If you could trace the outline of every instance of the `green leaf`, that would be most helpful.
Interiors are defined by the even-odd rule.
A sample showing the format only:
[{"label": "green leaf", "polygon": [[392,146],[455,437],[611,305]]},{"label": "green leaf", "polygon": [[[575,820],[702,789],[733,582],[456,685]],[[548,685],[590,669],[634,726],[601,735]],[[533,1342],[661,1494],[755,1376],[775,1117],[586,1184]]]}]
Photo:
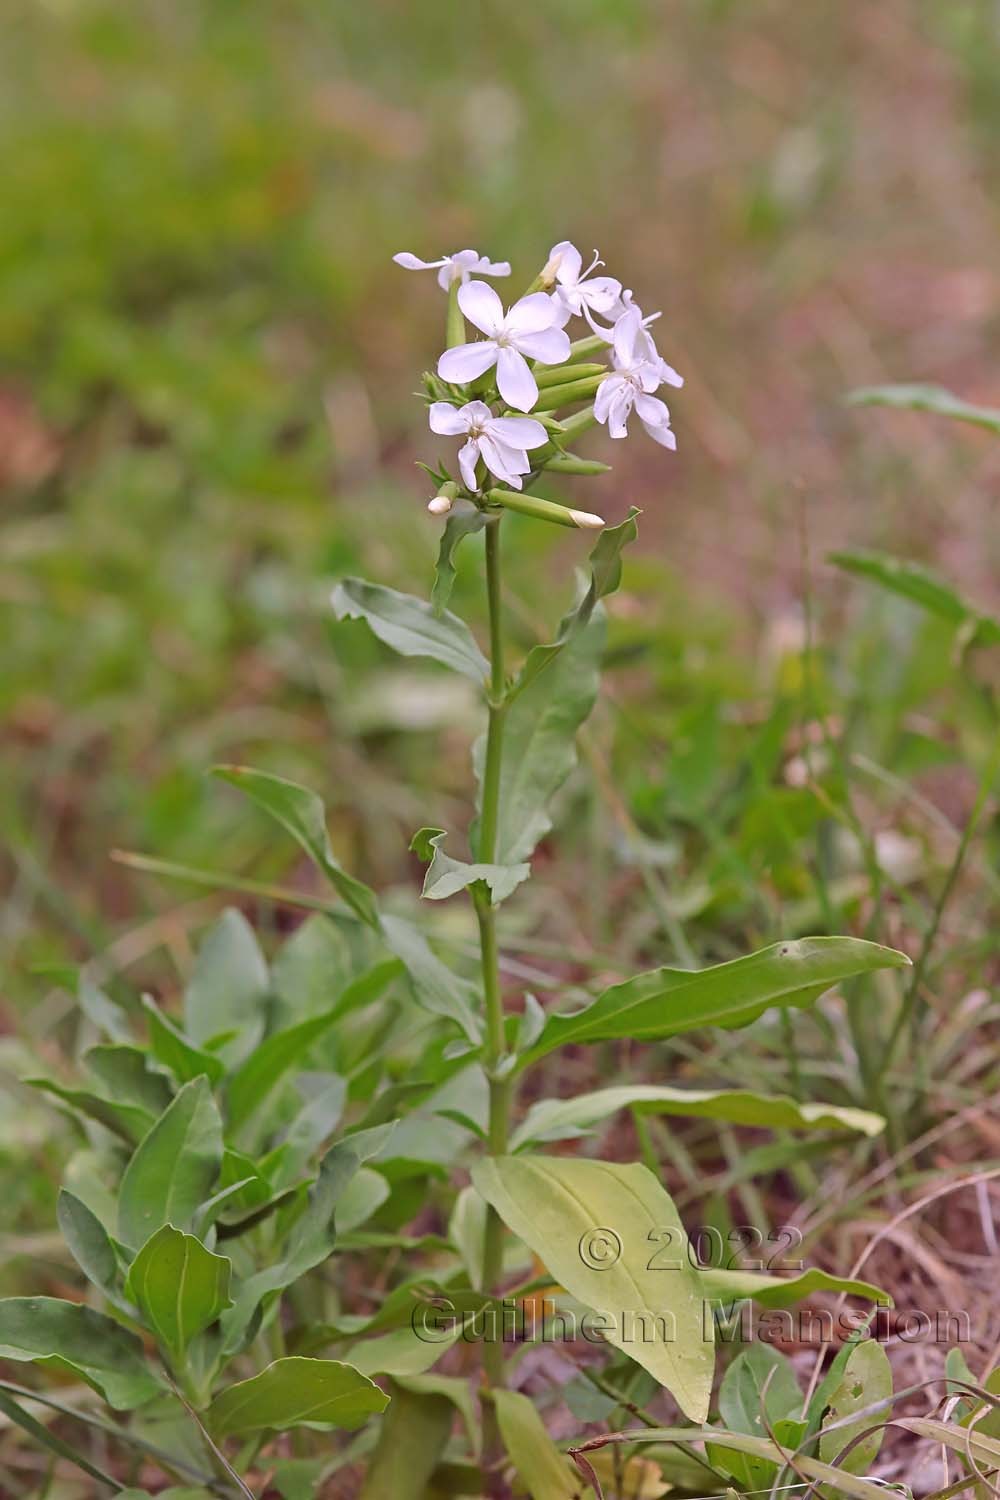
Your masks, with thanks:
[{"label": "green leaf", "polygon": [[574,609],[562,619],[555,641],[533,647],[508,695],[508,701],[512,701],[555,661],[591,619],[600,600],[619,588],[622,574],[622,549],[637,538],[636,518],[641,512],[633,507],[626,520],[616,526],[603,528],[590,556],[591,577],[588,589]]},{"label": "green leaf", "polygon": [[419,1375],[427,1371],[457,1342],[463,1331],[462,1319],[456,1317],[453,1328],[438,1330],[433,1338],[420,1337],[412,1326],[396,1329],[377,1337],[370,1338],[350,1349],[347,1356],[350,1363],[361,1372],[370,1376],[385,1375],[396,1377]]},{"label": "green leaf", "polygon": [[[740,1352],[729,1367],[720,1385],[718,1403],[720,1417],[725,1427],[736,1432],[765,1438],[780,1423],[799,1414],[803,1401],[793,1369],[788,1360],[773,1345],[757,1341]],[[726,1469],[746,1489],[767,1489],[772,1483],[779,1466],[770,1460],[747,1455],[726,1454],[724,1461]],[[709,1444],[709,1455],[714,1463],[717,1456]]]},{"label": "green leaf", "polygon": [[[878,1402],[888,1400],[893,1394],[892,1370],[884,1349],[875,1339],[866,1339],[856,1344],[849,1354],[839,1382],[829,1396],[829,1414],[824,1421],[819,1443],[819,1457],[853,1474],[865,1474],[877,1458],[884,1436],[884,1428],[879,1425],[889,1419],[890,1410],[864,1416],[828,1432],[831,1424],[849,1417]],[[848,1452],[844,1452],[853,1440],[874,1427],[875,1431],[864,1437]]]},{"label": "green leaf", "polygon": [[204,1200],[209,1197],[223,1158],[222,1124],[206,1078],[199,1077],[186,1084],[140,1144],[124,1171],[119,1197],[119,1235],[126,1245],[134,1248],[142,1244],[162,1225],[170,1223],[179,1228],[188,1228]]},{"label": "green leaf", "polygon": [[26,1084],[56,1098],[73,1110],[94,1120],[131,1145],[140,1141],[150,1128],[155,1117],[147,1111],[136,1106],[108,1100],[88,1091],[65,1087],[53,1080],[38,1078],[25,1078]]},{"label": "green leaf", "polygon": [[184,998],[185,1031],[198,1046],[223,1033],[236,1032],[253,1044],[262,1026],[262,1007],[270,989],[268,969],[252,929],[241,911],[226,909],[204,936]]},{"label": "green leaf", "polygon": [[99,1082],[106,1093],[117,1102],[138,1106],[155,1119],[168,1107],[174,1094],[165,1076],[150,1065],[148,1054],[137,1046],[116,1043],[98,1045],[86,1050],[81,1061]]},{"label": "green leaf", "polygon": [[60,1191],[57,1203],[57,1216],[60,1229],[75,1260],[89,1280],[114,1302],[118,1301],[116,1289],[118,1277],[118,1261],[110,1237],[98,1218],[77,1196],[64,1188]]},{"label": "green leaf", "polygon": [[213,774],[239,789],[281,825],[309,856],[325,875],[342,899],[365,924],[377,928],[378,915],[375,895],[368,887],[344,871],[334,856],[330,843],[324,804],[315,792],[277,776],[240,766],[219,766],[214,769]]},{"label": "green leaf", "polygon": [[18,1362],[30,1362],[55,1369],[68,1370],[85,1380],[115,1409],[130,1410],[153,1398],[162,1389],[147,1366],[139,1339],[108,1317],[85,1306],[48,1297],[19,1297],[0,1300],[0,1358]]},{"label": "green leaf", "polygon": [[530,875],[530,866],[526,863],[511,865],[467,863],[453,859],[445,853],[441,845],[447,836],[444,830],[425,826],[412,837],[410,848],[425,862],[429,862],[421,894],[424,898],[436,900],[445,899],[480,881],[488,887],[493,903],[497,904],[505,900]]},{"label": "green leaf", "polygon": [[228,1354],[239,1349],[260,1303],[270,1305],[277,1294],[326,1258],[332,1251],[336,1238],[334,1210],[347,1184],[362,1165],[383,1150],[394,1130],[394,1124],[357,1132],[332,1146],[321,1162],[317,1180],[309,1194],[305,1209],[289,1232],[282,1259],[240,1282],[236,1290],[234,1305],[223,1314],[224,1347]]},{"label": "green leaf", "polygon": [[378,1386],[347,1364],[295,1356],[276,1360],[258,1375],[227,1388],[211,1403],[207,1415],[208,1425],[217,1438],[269,1429],[282,1431],[305,1424],[354,1430],[387,1406],[390,1399]]},{"label": "green leaf", "polygon": [[551,1015],[536,1046],[522,1057],[522,1064],[567,1043],[592,1042],[623,1037],[635,1040],[658,1040],[706,1026],[739,1027],[748,1024],[773,1006],[807,1006],[840,981],[875,970],[908,966],[910,961],[903,953],[863,940],[845,937],[816,937],[782,942],[741,958],[698,971],[664,968],[648,972],[605,991],[592,1005],[571,1015]]},{"label": "green leaf", "polygon": [[522,1484],[533,1500],[576,1500],[580,1492],[579,1474],[571,1460],[561,1453],[549,1436],[533,1402],[526,1395],[498,1388],[491,1393],[503,1442]]},{"label": "green leaf", "polygon": [[717,1089],[686,1089],[645,1085],[613,1087],[560,1100],[547,1099],[536,1103],[511,1138],[510,1147],[515,1151],[533,1141],[550,1141],[577,1135],[621,1109],[631,1108],[640,1113],[716,1118],[739,1124],[778,1129],[807,1130],[852,1130],[873,1138],[885,1128],[884,1117],[860,1109],[820,1104],[800,1103],[789,1096],[760,1094],[749,1090]]},{"label": "green leaf", "polygon": [[383,1175],[369,1168],[361,1167],[343,1190],[337,1209],[336,1220],[338,1231],[343,1234],[349,1233],[371,1218],[390,1196],[390,1186]]},{"label": "green leaf", "polygon": [[463,538],[484,529],[486,522],[483,512],[471,506],[462,506],[451,511],[442,533],[436,567],[431,601],[434,614],[438,617],[445,611],[451,596],[456,576],[454,555]]},{"label": "green leaf", "polygon": [[827,1291],[860,1296],[881,1303],[891,1305],[891,1299],[885,1291],[873,1284],[855,1279],[836,1276],[818,1268],[809,1268],[797,1275],[782,1277],[742,1270],[702,1268],[699,1273],[706,1297],[714,1304],[723,1305],[750,1298],[766,1307],[787,1307],[817,1292]]},{"label": "green leaf", "polygon": [[206,1076],[212,1085],[217,1085],[225,1074],[225,1066],[217,1056],[197,1047],[156,1005],[151,996],[142,996],[142,1004],[148,1018],[151,1050],[157,1059],[173,1073],[179,1084],[186,1083],[201,1075]]},{"label": "green leaf", "polygon": [[[713,1428],[704,1428],[698,1433],[689,1428],[672,1427],[642,1429],[642,1443],[687,1443],[703,1438],[710,1440],[714,1446],[750,1454],[780,1464],[784,1463],[786,1450],[768,1439],[757,1438],[739,1433],[732,1433]],[[795,1468],[798,1473],[832,1486],[831,1495],[856,1500],[885,1500],[885,1482],[861,1479],[800,1453],[795,1455]]]},{"label": "green leaf", "polygon": [[289,1070],[306,1056],[316,1041],[333,1027],[344,1012],[339,1002],[323,1014],[280,1031],[263,1041],[233,1075],[227,1091],[227,1110],[231,1129],[237,1133]]},{"label": "green leaf", "polygon": [[[608,1342],[621,1349],[670,1390],[687,1416],[701,1422],[707,1417],[714,1364],[714,1346],[703,1325],[703,1292],[689,1253],[686,1235],[671,1198],[645,1167],[569,1158],[507,1157],[481,1159],[473,1169],[473,1183],[506,1223],[541,1260],[555,1281],[586,1306],[603,1315],[602,1331]],[[659,1269],[657,1252],[668,1234],[671,1264]]]},{"label": "green leaf", "polygon": [[87,968],[83,967],[79,972],[77,983],[77,999],[81,1009],[94,1026],[115,1041],[129,1043],[132,1033],[127,1013],[95,983]]},{"label": "green leaf", "polygon": [[395,1387],[389,1410],[382,1423],[378,1441],[367,1470],[358,1500],[425,1500],[431,1478],[449,1439],[453,1422],[453,1405],[447,1396],[437,1393],[419,1393]]},{"label": "green leaf", "polygon": [[980,612],[967,602],[945,581],[930,570],[916,563],[873,551],[851,551],[830,553],[829,561],[850,574],[869,579],[888,591],[905,599],[960,630],[966,645],[995,645],[1000,643],[1000,620]]},{"label": "green leaf", "polygon": [[882,386],[859,388],[850,393],[847,401],[852,405],[874,405],[932,413],[972,424],[1000,434],[1000,410],[965,402],[943,387],[926,384],[891,384]]},{"label": "green leaf", "polygon": [[197,1238],[165,1224],[140,1249],[130,1267],[125,1288],[127,1295],[139,1309],[147,1326],[177,1361],[181,1360],[191,1340],[217,1319],[225,1308],[232,1305],[229,1293],[231,1262],[210,1252]]},{"label": "green leaf", "polygon": [[347,578],[336,586],[332,595],[332,604],[338,619],[363,619],[379,639],[401,655],[429,657],[479,683],[485,682],[489,675],[489,665],[464,622],[448,611],[436,613],[431,605],[415,597],[356,578]]},{"label": "green leaf", "polygon": [[482,1038],[482,1022],[475,1009],[476,991],[472,986],[455,974],[435,955],[424,937],[412,923],[393,915],[384,915],[381,920],[381,930],[386,943],[407,970],[417,1002],[431,1013],[443,1016],[455,1022],[472,1042],[478,1045]]},{"label": "green leaf", "polygon": [[[516,865],[529,858],[541,838],[552,828],[548,807],[550,801],[576,764],[575,735],[592,710],[598,692],[606,632],[603,610],[599,608],[557,653],[544,675],[534,673],[526,685],[515,684],[516,695],[505,710],[501,766],[496,858],[502,865]],[[478,741],[474,754],[481,798],[484,763],[484,740]]]}]

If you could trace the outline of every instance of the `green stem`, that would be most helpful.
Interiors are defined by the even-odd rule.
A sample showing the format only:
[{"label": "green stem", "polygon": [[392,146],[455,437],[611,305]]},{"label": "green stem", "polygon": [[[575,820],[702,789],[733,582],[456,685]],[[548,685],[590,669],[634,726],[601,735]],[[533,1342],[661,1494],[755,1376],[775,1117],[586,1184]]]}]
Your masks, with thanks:
[{"label": "green stem", "polygon": [[[505,702],[500,555],[500,517],[489,519],[486,529],[486,570],[491,662],[489,715],[478,842],[479,859],[486,863],[494,862],[497,841]],[[506,1048],[495,911],[486,889],[480,886],[475,895],[479,929],[486,1026],[484,1063],[489,1083],[488,1150],[493,1156],[506,1153],[509,1121],[510,1081],[496,1076]],[[497,1291],[502,1277],[503,1245],[503,1224],[494,1208],[487,1208],[482,1267],[482,1291]],[[500,1328],[485,1328],[482,1362],[488,1385],[493,1389],[504,1384],[504,1352]],[[500,1435],[493,1402],[484,1402],[484,1458],[489,1469],[501,1455]]]}]

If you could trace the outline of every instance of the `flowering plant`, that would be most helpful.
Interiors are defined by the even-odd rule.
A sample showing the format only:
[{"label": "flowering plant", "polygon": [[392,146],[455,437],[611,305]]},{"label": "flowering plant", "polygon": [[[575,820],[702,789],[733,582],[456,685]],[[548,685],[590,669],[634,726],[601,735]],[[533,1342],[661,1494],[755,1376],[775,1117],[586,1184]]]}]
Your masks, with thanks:
[{"label": "flowering plant", "polygon": [[[332,890],[332,899],[303,898],[313,913],[269,967],[243,917],[230,912],[207,937],[178,1019],[149,1002],[128,1012],[85,981],[79,993],[87,1027],[104,1038],[86,1053],[87,1088],[36,1081],[98,1132],[60,1202],[60,1222],[72,1253],[106,1310],[52,1298],[0,1300],[0,1345],[5,1358],[67,1369],[136,1423],[101,1428],[207,1495],[248,1494],[255,1471],[281,1475],[281,1494],[312,1494],[342,1464],[363,1466],[363,1500],[423,1500],[446,1494],[565,1500],[580,1493],[581,1476],[601,1493],[600,1455],[580,1449],[577,1472],[520,1382],[520,1356],[578,1313],[599,1321],[601,1353],[566,1348],[611,1413],[671,1398],[692,1427],[669,1430],[665,1441],[701,1444],[712,1487],[778,1482],[787,1447],[812,1444],[838,1408],[826,1381],[801,1418],[784,1379],[781,1448],[750,1429],[708,1428],[717,1320],[737,1298],[784,1305],[823,1286],[874,1298],[878,1288],[809,1268],[787,1278],[696,1256],[655,1162],[623,1163],[550,1146],[575,1141],[618,1112],[691,1116],[789,1130],[878,1134],[883,1120],[866,1112],[729,1087],[685,1090],[656,1077],[560,1098],[552,1062],[562,1049],[623,1040],[656,1044],[703,1027],[744,1027],[772,1008],[807,1006],[848,977],[907,964],[902,953],[848,937],[796,938],[700,971],[660,965],[572,1005],[507,994],[501,979],[501,909],[530,876],[533,852],[551,827],[551,801],[575,765],[575,738],[598,694],[606,625],[603,601],[620,586],[623,549],[636,538],[636,509],[616,523],[534,491],[544,476],[599,476],[609,467],[574,451],[581,436],[601,422],[620,440],[632,412],[661,447],[675,446],[660,386],[680,387],[630,292],[563,240],[523,296],[507,307],[480,276],[510,273],[469,249],[427,263],[401,253],[405,268],[435,270],[446,295],[446,347],[424,380],[431,432],[458,445],[434,466],[430,512],[445,519],[431,601],[350,577],[332,595],[338,618],[363,620],[387,647],[465,675],[482,695],[486,730],[472,754],[478,790],[465,858],[448,849],[443,828],[421,827],[410,845],[426,866],[422,897],[469,900],[479,936],[477,972],[443,960],[424,934],[337,861],[320,797],[288,780],[240,766],[218,769],[306,853]],[[550,641],[535,644],[513,673],[507,664],[500,548],[507,511],[597,535],[588,576]],[[449,606],[457,547],[478,534],[483,544],[489,655]],[[610,1472],[618,1493],[663,1494],[661,1470],[637,1459]],[[368,1311],[357,1312],[329,1257],[334,1250],[362,1255]],[[0,1382],[2,1410],[46,1439],[16,1387]],[[850,1384],[879,1399],[884,1371],[868,1355]],[[839,1472],[805,1452],[795,1467],[825,1484]],[[325,1432],[367,1424],[356,1439],[332,1453]],[[733,1363],[725,1381],[774,1377]],[[461,1346],[472,1341],[481,1351],[474,1383]],[[432,1212],[431,1232],[414,1232],[421,1207]],[[519,1087],[530,1074],[532,1104],[521,1108]],[[294,1458],[282,1434],[297,1428]]]}]

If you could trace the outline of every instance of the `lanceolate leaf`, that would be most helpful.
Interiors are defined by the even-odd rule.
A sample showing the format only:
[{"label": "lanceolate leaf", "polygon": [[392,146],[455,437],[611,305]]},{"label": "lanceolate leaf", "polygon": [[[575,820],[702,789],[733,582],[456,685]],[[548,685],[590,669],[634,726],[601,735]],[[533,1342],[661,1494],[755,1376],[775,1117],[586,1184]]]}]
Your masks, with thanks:
[{"label": "lanceolate leaf", "polygon": [[48,1297],[0,1299],[0,1359],[35,1363],[74,1372],[99,1391],[114,1409],[131,1410],[154,1397],[162,1389],[147,1366],[140,1341],[114,1321],[88,1307]]},{"label": "lanceolate leaf", "polygon": [[227,1093],[228,1115],[231,1129],[237,1132],[287,1072],[306,1056],[315,1042],[332,1028],[343,1012],[339,1003],[322,1014],[287,1028],[267,1038],[238,1069],[231,1080]]},{"label": "lanceolate leaf", "polygon": [[[592,710],[599,689],[600,667],[605,641],[604,611],[598,607],[553,659],[543,675],[534,674],[506,709],[501,765],[496,860],[504,865],[516,865],[527,859],[552,825],[548,804],[576,764],[575,735]],[[481,796],[484,759],[484,740],[476,745],[475,758]]]},{"label": "lanceolate leaf", "polygon": [[828,559],[843,571],[868,579],[950,624],[960,631],[967,645],[995,645],[1000,643],[1000,620],[981,613],[966,601],[946,582],[929,570],[916,563],[875,552],[834,552]]},{"label": "lanceolate leaf", "polygon": [[1000,409],[965,402],[943,387],[923,384],[895,384],[886,386],[859,388],[852,392],[848,399],[851,405],[875,405],[926,412],[947,417],[975,425],[1000,434]]},{"label": "lanceolate leaf", "polygon": [[130,1267],[126,1283],[126,1293],[140,1311],[147,1326],[176,1359],[181,1359],[191,1340],[218,1318],[222,1311],[232,1303],[229,1294],[231,1262],[210,1252],[198,1239],[167,1224],[157,1231],[139,1251]]},{"label": "lanceolate leaf", "polygon": [[574,1465],[554,1444],[533,1402],[526,1395],[497,1388],[492,1396],[504,1445],[522,1484],[533,1500],[575,1500],[579,1493],[579,1475]]},{"label": "lanceolate leaf", "polygon": [[74,1258],[89,1280],[114,1302],[118,1300],[115,1291],[118,1273],[118,1261],[110,1238],[101,1222],[81,1200],[66,1189],[61,1189],[57,1203],[57,1215],[60,1228]]},{"label": "lanceolate leaf", "polygon": [[855,1279],[839,1277],[817,1268],[810,1268],[796,1275],[781,1277],[753,1271],[703,1268],[699,1273],[706,1297],[715,1305],[725,1306],[737,1301],[751,1299],[766,1307],[786,1308],[816,1292],[826,1291],[861,1296],[880,1303],[891,1304],[891,1299],[885,1291],[875,1285]]},{"label": "lanceolate leaf", "polygon": [[829,1412],[823,1424],[824,1429],[819,1441],[819,1456],[824,1461],[836,1464],[853,1474],[866,1474],[880,1452],[885,1429],[877,1424],[889,1418],[889,1408],[879,1414],[862,1416],[856,1421],[828,1428],[881,1401],[887,1401],[893,1394],[892,1370],[884,1349],[875,1339],[859,1341],[849,1354],[840,1380],[830,1394]]},{"label": "lanceolate leaf", "polygon": [[381,921],[381,931],[388,946],[404,965],[409,975],[416,1000],[428,1011],[448,1018],[456,1022],[471,1042],[478,1044],[481,1039],[481,1022],[475,1008],[476,993],[473,987],[457,975],[438,959],[421,933],[412,923],[393,915],[384,915]]},{"label": "lanceolate leaf", "polygon": [[223,1155],[221,1120],[206,1078],[200,1077],[185,1085],[139,1146],[125,1169],[119,1196],[119,1235],[126,1245],[135,1248],[143,1244],[161,1226],[169,1222],[180,1228],[188,1228],[203,1202],[210,1197]]},{"label": "lanceolate leaf", "polygon": [[238,1032],[241,1044],[248,1040],[251,1046],[262,1025],[261,1007],[269,989],[268,969],[253,930],[241,912],[231,907],[224,912],[203,937],[184,1002],[185,1031],[198,1046],[224,1033]]},{"label": "lanceolate leaf", "polygon": [[279,777],[242,766],[215,767],[214,774],[243,792],[281,825],[320,868],[345,902],[363,922],[370,926],[377,926],[378,917],[375,896],[369,888],[343,870],[332,853],[323,802],[315,792]]},{"label": "lanceolate leaf", "polygon": [[75,1111],[99,1123],[125,1141],[134,1145],[146,1134],[154,1120],[154,1116],[138,1106],[106,1099],[89,1091],[65,1087],[53,1080],[29,1078],[23,1081],[30,1086],[51,1095]]},{"label": "lanceolate leaf", "polygon": [[335,587],[332,596],[333,607],[338,619],[363,619],[379,639],[403,656],[427,656],[482,684],[489,676],[489,665],[464,622],[446,610],[437,615],[431,605],[415,597],[356,578],[347,578]]},{"label": "lanceolate leaf", "polygon": [[480,881],[488,886],[493,903],[501,903],[530,875],[530,866],[525,863],[511,865],[489,864],[470,864],[451,858],[441,848],[447,832],[436,828],[423,828],[414,835],[410,847],[429,865],[421,894],[428,899],[445,899]]},{"label": "lanceolate leaf", "polygon": [[483,529],[486,523],[483,513],[472,506],[463,506],[452,510],[442,532],[432,592],[432,606],[435,614],[439,616],[444,612],[450,599],[456,575],[454,556],[458,546],[465,537]]},{"label": "lanceolate leaf", "polygon": [[142,1003],[148,1019],[151,1049],[159,1061],[170,1070],[181,1085],[203,1074],[213,1085],[218,1083],[224,1075],[225,1065],[217,1056],[197,1047],[156,1005],[151,996],[143,996]]},{"label": "lanceolate leaf", "polygon": [[820,1104],[803,1104],[786,1095],[769,1096],[746,1090],[685,1089],[647,1085],[625,1085],[560,1100],[544,1100],[534,1105],[510,1141],[513,1151],[531,1142],[562,1139],[584,1131],[621,1109],[631,1108],[643,1113],[715,1118],[739,1124],[779,1129],[856,1131],[868,1136],[878,1135],[886,1126],[883,1117],[860,1109]]},{"label": "lanceolate leaf", "polygon": [[521,1061],[528,1061],[567,1043],[595,1042],[624,1036],[636,1040],[659,1040],[705,1026],[740,1027],[756,1019],[770,1007],[807,1006],[835,984],[862,973],[909,965],[906,955],[864,940],[842,937],[817,937],[782,942],[742,958],[695,972],[666,968],[645,973],[605,991],[592,1005],[573,1014],[550,1016],[537,1044]]},{"label": "lanceolate leaf", "polygon": [[277,1360],[258,1375],[227,1388],[210,1404],[207,1421],[216,1438],[270,1429],[283,1431],[306,1423],[354,1430],[387,1406],[390,1398],[373,1382],[349,1365],[340,1362],[291,1357]]},{"label": "lanceolate leaf", "polygon": [[590,620],[599,601],[617,589],[622,581],[622,549],[637,538],[636,517],[641,513],[633,507],[625,521],[614,527],[606,527],[601,533],[590,557],[591,575],[589,587],[578,604],[562,621],[555,640],[551,643],[536,646],[530,652],[509,694],[511,700],[528,687],[536,677],[552,664]]},{"label": "lanceolate leaf", "polygon": [[158,1117],[171,1102],[173,1092],[167,1079],[162,1072],[151,1066],[149,1056],[143,1049],[130,1045],[116,1043],[95,1045],[83,1055],[83,1063],[98,1081],[108,1096],[117,1102],[134,1105],[144,1110],[154,1118]]},{"label": "lanceolate leaf", "polygon": [[[646,1167],[570,1158],[506,1157],[482,1159],[473,1170],[473,1183],[511,1229],[539,1257],[555,1281],[600,1316],[603,1336],[641,1365],[672,1392],[685,1414],[694,1421],[706,1420],[715,1361],[711,1331],[706,1339],[701,1281],[689,1255],[687,1239],[672,1200]],[[655,1254],[669,1234],[669,1266]]]}]

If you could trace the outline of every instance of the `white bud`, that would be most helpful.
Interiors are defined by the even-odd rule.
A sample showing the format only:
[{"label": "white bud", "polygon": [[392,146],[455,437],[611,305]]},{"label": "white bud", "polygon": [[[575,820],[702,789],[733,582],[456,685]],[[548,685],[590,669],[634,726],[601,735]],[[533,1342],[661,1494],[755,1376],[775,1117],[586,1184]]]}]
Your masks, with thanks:
[{"label": "white bud", "polygon": [[453,501],[449,494],[442,493],[429,500],[427,507],[429,513],[436,516],[445,515],[452,509]]},{"label": "white bud", "polygon": [[605,520],[597,514],[570,508],[569,513],[576,526],[585,529],[602,529],[606,524]]}]

